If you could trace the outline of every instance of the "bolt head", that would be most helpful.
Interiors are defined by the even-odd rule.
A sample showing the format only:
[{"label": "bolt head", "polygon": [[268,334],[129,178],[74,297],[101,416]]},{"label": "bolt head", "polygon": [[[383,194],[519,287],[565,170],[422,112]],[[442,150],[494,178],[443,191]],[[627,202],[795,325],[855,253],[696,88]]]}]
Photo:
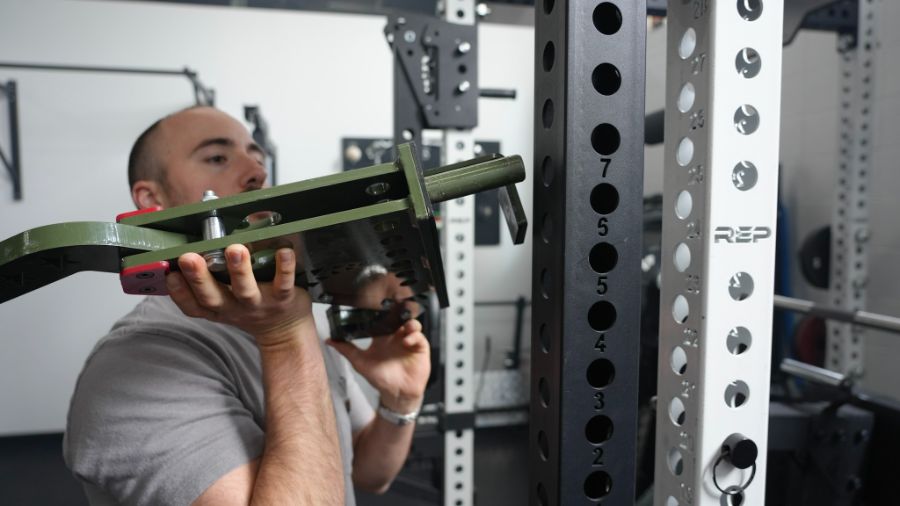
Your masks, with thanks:
[{"label": "bolt head", "polygon": [[226,261],[223,254],[220,252],[216,252],[219,254],[211,254],[205,255],[205,259],[207,264],[207,267],[210,272],[221,272],[227,269]]}]

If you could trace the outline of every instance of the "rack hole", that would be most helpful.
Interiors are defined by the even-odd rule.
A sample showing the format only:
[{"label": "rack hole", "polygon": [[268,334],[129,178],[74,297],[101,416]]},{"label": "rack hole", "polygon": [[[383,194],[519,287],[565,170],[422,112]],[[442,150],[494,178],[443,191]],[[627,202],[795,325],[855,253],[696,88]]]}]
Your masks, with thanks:
[{"label": "rack hole", "polygon": [[598,500],[604,497],[610,493],[612,485],[612,480],[608,473],[601,471],[595,471],[588,476],[584,483],[584,494],[591,500]]},{"label": "rack hole", "polygon": [[593,22],[596,29],[600,32],[606,35],[611,35],[615,33],[620,29],[622,22],[622,15],[618,7],[611,3],[607,2],[602,2],[593,10]]},{"label": "rack hole", "polygon": [[688,28],[684,33],[679,43],[678,52],[681,59],[687,59],[692,55],[696,46],[696,31],[692,28]]},{"label": "rack hole", "polygon": [[758,178],[758,173],[757,169],[753,163],[748,161],[742,161],[736,164],[732,173],[732,182],[737,190],[746,191],[753,188],[757,182]]},{"label": "rack hole", "polygon": [[590,197],[591,206],[598,214],[608,214],[612,212],[617,208],[619,201],[619,194],[615,187],[607,183],[601,183],[592,190]]},{"label": "rack hole", "polygon": [[591,306],[588,315],[589,324],[595,331],[602,332],[608,330],[615,322],[617,315],[615,307],[609,301],[598,301]]},{"label": "rack hole", "polygon": [[546,324],[541,324],[539,328],[539,340],[541,348],[544,353],[549,353],[550,349],[550,338],[548,330]]},{"label": "rack hole", "polygon": [[745,272],[737,272],[730,278],[728,287],[729,295],[736,301],[744,301],[752,295],[754,288],[754,282],[751,276]]},{"label": "rack hole", "polygon": [[549,388],[545,379],[543,377],[539,379],[538,386],[542,405],[545,407],[549,407],[550,399]]},{"label": "rack hole", "polygon": [[551,99],[547,99],[544,103],[542,111],[542,121],[544,129],[549,129],[552,125],[554,117],[554,107],[553,103]]},{"label": "rack hole", "polygon": [[674,372],[679,375],[683,375],[687,369],[687,355],[683,348],[676,346],[672,351],[670,359],[670,365],[673,371]]},{"label": "rack hole", "polygon": [[665,506],[679,506],[679,501],[672,496],[669,496],[666,501],[666,502]]},{"label": "rack hole", "polygon": [[593,444],[600,444],[610,439],[613,432],[613,422],[609,417],[602,415],[597,415],[590,419],[585,428],[585,435],[588,441]]},{"label": "rack hole", "polygon": [[763,9],[763,4],[762,0],[737,0],[737,9],[740,16],[747,21],[754,21],[760,17]]},{"label": "rack hole", "polygon": [[540,283],[542,296],[546,299],[550,299],[551,280],[551,276],[550,272],[546,269],[542,269],[540,276]]},{"label": "rack hole", "polygon": [[683,458],[681,452],[676,448],[670,448],[667,454],[667,464],[670,471],[675,476],[680,476],[683,471]]},{"label": "rack hole", "polygon": [[545,432],[541,430],[538,433],[538,443],[540,455],[543,460],[546,461],[548,460],[549,452],[549,443],[546,436]]},{"label": "rack hole", "polygon": [[753,133],[758,129],[760,122],[760,117],[758,111],[751,105],[746,104],[741,106],[735,111],[733,119],[736,130],[743,135],[749,135]]},{"label": "rack hole", "polygon": [[682,324],[686,321],[690,313],[687,299],[682,295],[678,295],[674,300],[672,306],[672,314],[674,319],[677,323]]},{"label": "rack hole", "polygon": [[743,77],[749,79],[757,76],[761,69],[761,58],[758,52],[754,49],[749,47],[745,47],[738,52],[735,59],[735,66],[738,73]]},{"label": "rack hole", "polygon": [[547,14],[551,13],[553,9],[555,4],[555,0],[544,0],[543,5],[543,9],[546,14]]},{"label": "rack hole", "polygon": [[542,180],[545,187],[550,187],[554,177],[553,164],[552,160],[550,156],[545,156],[545,157],[542,163]]},{"label": "rack hole", "polygon": [[736,326],[730,330],[726,339],[726,346],[729,352],[734,355],[739,355],[745,352],[750,348],[752,341],[752,336],[749,330],[742,326]]},{"label": "rack hole", "polygon": [[684,190],[677,195],[675,209],[676,216],[680,219],[684,220],[689,216],[692,210],[692,196],[688,191]]},{"label": "rack hole", "polygon": [[680,112],[685,113],[689,111],[693,106],[695,100],[696,94],[694,85],[688,81],[681,89],[677,102],[677,106]]},{"label": "rack hole", "polygon": [[688,269],[691,263],[691,253],[690,248],[683,242],[676,247],[673,257],[674,266],[678,272],[683,272]]},{"label": "rack hole", "polygon": [[694,150],[694,145],[691,139],[687,137],[683,137],[680,141],[676,151],[676,160],[679,165],[683,167],[689,164],[693,158]]},{"label": "rack hole", "polygon": [[591,135],[591,143],[595,151],[602,155],[610,155],[617,151],[621,141],[619,132],[616,127],[608,123],[603,123],[594,128]]},{"label": "rack hole", "polygon": [[589,366],[587,370],[587,379],[589,384],[593,387],[599,389],[607,387],[613,380],[615,376],[615,369],[613,364],[607,359],[601,358],[593,361]]},{"label": "rack hole", "polygon": [[740,380],[736,380],[728,385],[725,390],[724,398],[725,398],[726,405],[732,408],[738,408],[744,405],[749,398],[749,388],[747,384]]},{"label": "rack hole", "polygon": [[545,243],[549,244],[552,237],[553,227],[552,220],[549,213],[545,213],[542,220],[541,231],[541,237]]},{"label": "rack hole", "polygon": [[609,63],[603,63],[594,68],[592,75],[592,82],[596,91],[605,96],[613,95],[620,88],[621,82],[621,75],[618,69],[613,65]]},{"label": "rack hole", "polygon": [[544,486],[542,483],[538,483],[537,490],[537,494],[538,502],[539,506],[548,506],[548,495]]},{"label": "rack hole", "polygon": [[548,41],[545,45],[543,52],[542,63],[544,71],[549,72],[553,68],[555,59],[555,47],[552,41]]},{"label": "rack hole", "polygon": [[613,269],[617,263],[618,256],[616,248],[612,245],[603,241],[594,246],[591,251],[589,257],[590,264],[593,270],[598,273],[606,273]]},{"label": "rack hole", "polygon": [[673,424],[680,427],[685,423],[686,413],[684,405],[680,398],[674,397],[669,404],[668,413]]}]

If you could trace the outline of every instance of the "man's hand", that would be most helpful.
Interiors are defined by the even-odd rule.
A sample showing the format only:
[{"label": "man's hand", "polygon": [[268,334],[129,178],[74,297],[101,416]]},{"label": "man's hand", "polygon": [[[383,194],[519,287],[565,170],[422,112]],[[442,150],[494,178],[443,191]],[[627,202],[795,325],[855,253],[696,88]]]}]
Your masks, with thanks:
[{"label": "man's hand", "polygon": [[312,322],[311,301],[306,291],[294,285],[296,264],[295,255],[291,248],[278,249],[276,256],[276,275],[271,283],[258,284],[253,275],[248,248],[242,245],[230,245],[225,251],[227,266],[231,281],[230,287],[219,283],[208,270],[203,257],[195,253],[186,253],[177,260],[181,272],[173,272],[168,275],[166,281],[171,298],[187,316],[206,318],[211,321],[230,324],[243,330],[254,336],[261,347],[276,346],[291,340],[298,334],[297,328]]},{"label": "man's hand", "polygon": [[416,320],[409,320],[392,335],[373,338],[368,349],[362,350],[351,343],[329,340],[328,344],[332,346],[348,359],[351,364],[380,394],[382,404],[389,409],[401,413],[408,413],[416,410],[420,407],[431,366],[430,361],[429,344],[422,332],[422,325]]}]

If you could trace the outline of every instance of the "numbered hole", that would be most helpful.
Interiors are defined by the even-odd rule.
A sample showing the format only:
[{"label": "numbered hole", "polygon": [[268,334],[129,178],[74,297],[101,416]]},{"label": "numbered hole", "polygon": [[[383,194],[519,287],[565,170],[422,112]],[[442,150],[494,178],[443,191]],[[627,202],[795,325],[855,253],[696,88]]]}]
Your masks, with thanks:
[{"label": "numbered hole", "polygon": [[676,151],[676,160],[679,165],[683,167],[687,165],[691,162],[694,152],[694,145],[691,139],[686,137],[680,141]]},{"label": "numbered hole", "polygon": [[680,476],[683,471],[683,458],[681,452],[676,448],[671,448],[667,454],[667,464],[670,471],[674,476]]},{"label": "numbered hole", "polygon": [[611,438],[613,431],[613,423],[611,419],[603,415],[599,415],[592,417],[585,428],[585,435],[588,441],[593,444],[600,444],[607,441]]},{"label": "numbered hole", "polygon": [[619,201],[619,194],[615,187],[607,183],[601,183],[593,188],[590,197],[591,206],[598,214],[608,214],[612,212],[617,208]]},{"label": "numbered hole", "polygon": [[613,65],[609,63],[602,63],[596,67],[592,73],[592,83],[596,91],[605,96],[613,95],[620,88],[621,82],[621,75],[618,69]]},{"label": "numbered hole", "polygon": [[610,493],[612,486],[612,480],[608,473],[601,471],[595,471],[588,476],[584,483],[584,492],[587,498],[595,501],[601,499]]},{"label": "numbered hole", "polygon": [[590,253],[589,259],[591,267],[597,273],[606,273],[613,269],[617,263],[618,256],[616,248],[612,245],[603,241],[594,246]]},{"label": "numbered hole", "polygon": [[760,119],[758,111],[753,106],[745,104],[739,107],[734,114],[734,124],[737,131],[744,135],[749,135],[755,132],[758,128],[760,123]]},{"label": "numbered hole", "polygon": [[744,353],[750,348],[752,341],[752,336],[750,332],[747,328],[740,326],[736,326],[730,330],[726,339],[726,346],[729,352],[736,356]]},{"label": "numbered hole", "polygon": [[545,353],[549,353],[550,349],[550,339],[549,332],[547,328],[547,325],[542,323],[539,328],[538,338],[539,336],[539,342],[541,346],[541,350]]},{"label": "numbered hole", "polygon": [[676,216],[680,219],[684,220],[690,216],[692,209],[692,195],[686,190],[682,190],[676,198],[675,209]]},{"label": "numbered hole", "polygon": [[538,483],[537,488],[537,497],[539,506],[549,506],[549,502],[548,495],[546,489],[542,483]]},{"label": "numbered hole", "polygon": [[670,359],[670,365],[673,371],[678,375],[683,375],[687,369],[687,355],[683,348],[676,346],[672,351]]},{"label": "numbered hole", "polygon": [[749,388],[747,384],[740,380],[736,380],[726,387],[724,396],[726,405],[732,408],[738,408],[744,405],[749,400]]},{"label": "numbered hole", "polygon": [[620,29],[622,22],[622,15],[618,7],[611,3],[607,2],[602,2],[593,10],[593,24],[598,31],[606,35],[611,35],[615,33]]},{"label": "numbered hole", "polygon": [[550,402],[550,397],[549,388],[546,380],[543,377],[539,379],[538,386],[541,402],[544,407],[548,407]]},{"label": "numbered hole", "polygon": [[671,496],[669,496],[666,501],[665,506],[679,506],[679,502],[678,501],[675,497]]},{"label": "numbered hole", "polygon": [[545,432],[541,430],[537,433],[539,453],[542,460],[547,461],[549,456],[549,443]]},{"label": "numbered hole", "polygon": [[609,301],[600,301],[593,304],[590,309],[588,315],[589,324],[595,331],[602,332],[608,330],[615,323],[617,315],[615,307]]},{"label": "numbered hole", "polygon": [[602,155],[610,155],[618,150],[620,143],[620,134],[616,127],[608,123],[603,123],[594,128],[591,135],[591,142],[593,147],[596,152]]},{"label": "numbered hole", "polygon": [[549,244],[552,238],[553,227],[552,220],[549,213],[545,213],[542,220],[541,231],[541,237],[545,243]]},{"label": "numbered hole", "polygon": [[544,299],[549,299],[552,285],[550,272],[546,269],[542,269],[540,276],[540,280],[541,292]]},{"label": "numbered hole", "polygon": [[689,247],[684,243],[679,243],[675,250],[673,257],[674,266],[678,272],[683,272],[688,269],[691,263],[691,252]]},{"label": "numbered hole", "polygon": [[554,178],[554,171],[553,164],[552,160],[550,156],[546,156],[542,163],[541,173],[542,177],[542,181],[545,187],[550,187]]},{"label": "numbered hole", "polygon": [[549,72],[553,68],[555,60],[555,47],[552,41],[548,41],[545,45],[543,52],[542,61],[543,70]]},{"label": "numbered hole", "polygon": [[694,85],[689,82],[682,87],[677,100],[677,106],[680,112],[685,113],[689,111],[693,106],[696,95]]},{"label": "numbered hole", "polygon": [[686,411],[683,403],[680,398],[674,397],[669,404],[668,412],[670,419],[675,426],[681,426],[684,424],[686,416]]},{"label": "numbered hole", "polygon": [[743,77],[748,79],[756,77],[759,73],[761,69],[761,58],[759,54],[754,48],[747,47],[740,50],[737,54],[735,60],[735,66],[738,73]]},{"label": "numbered hole", "polygon": [[554,107],[552,99],[547,99],[544,103],[542,113],[542,122],[544,129],[549,129],[552,125],[554,117]]},{"label": "numbered hole", "polygon": [[587,370],[587,380],[590,385],[595,388],[600,389],[604,388],[611,384],[615,376],[615,367],[609,360],[603,358],[592,361]]},{"label": "numbered hole", "polygon": [[735,165],[732,174],[732,181],[734,185],[738,190],[745,191],[752,189],[758,181],[758,171],[754,164],[748,161],[742,161]]},{"label": "numbered hole", "polygon": [[682,324],[686,321],[689,316],[689,305],[687,299],[682,295],[678,295],[674,300],[672,306],[672,313],[673,317],[677,323]]},{"label": "numbered hole", "polygon": [[752,295],[754,288],[754,282],[751,276],[745,272],[737,272],[729,280],[728,292],[732,299],[736,301],[744,301]]},{"label": "numbered hole", "polygon": [[745,20],[750,21],[754,21],[759,18],[762,13],[763,8],[763,4],[762,0],[737,0],[737,9],[740,16]]},{"label": "numbered hole", "polygon": [[688,28],[683,35],[679,43],[678,52],[681,59],[686,60],[692,55],[695,49],[697,40],[695,30],[692,28]]}]

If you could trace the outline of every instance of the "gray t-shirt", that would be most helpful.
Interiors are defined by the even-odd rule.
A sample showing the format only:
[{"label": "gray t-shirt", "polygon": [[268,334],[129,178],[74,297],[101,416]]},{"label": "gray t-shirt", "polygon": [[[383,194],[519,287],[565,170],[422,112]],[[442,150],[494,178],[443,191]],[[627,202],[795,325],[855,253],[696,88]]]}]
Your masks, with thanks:
[{"label": "gray t-shirt", "polygon": [[[70,405],[64,444],[64,458],[72,472],[82,481],[91,504],[186,505],[194,501],[214,482],[232,470],[262,455],[265,435],[265,409],[260,356],[254,338],[234,327],[185,316],[168,297],[149,297],[113,326],[112,331],[95,346],[80,375]],[[348,362],[330,347],[322,345],[334,405],[345,475],[346,504],[355,505],[351,478],[352,460],[352,432],[362,428],[374,414],[354,378]],[[316,455],[309,455],[308,465],[316,465]]]}]

